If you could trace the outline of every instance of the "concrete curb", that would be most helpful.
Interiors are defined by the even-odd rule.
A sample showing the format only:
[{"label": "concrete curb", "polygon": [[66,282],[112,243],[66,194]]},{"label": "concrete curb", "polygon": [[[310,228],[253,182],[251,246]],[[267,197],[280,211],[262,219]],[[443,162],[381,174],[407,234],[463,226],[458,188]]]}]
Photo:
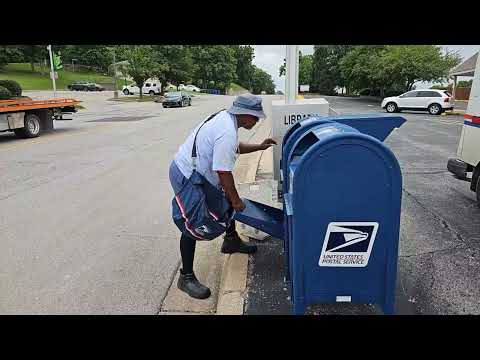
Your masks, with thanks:
[{"label": "concrete curb", "polygon": [[[225,256],[223,265],[217,304],[216,315],[243,315],[244,309],[245,292],[246,288],[249,258],[247,254],[233,254]],[[244,174],[243,182],[255,182],[256,176],[261,161],[262,155],[265,151],[261,151],[246,155],[252,155],[247,159],[246,170]],[[258,132],[263,138],[270,134],[271,130],[267,127]],[[244,241],[248,242],[248,238],[240,235]],[[255,138],[260,137],[256,133]]]},{"label": "concrete curb", "polygon": [[244,254],[233,254],[225,256],[223,267],[216,312],[217,315],[243,315],[244,295],[246,288],[248,265],[248,255]]},{"label": "concrete curb", "polygon": [[447,111],[442,113],[441,115],[447,116],[450,115],[464,115],[465,113],[465,111],[463,110],[455,110],[451,111]]}]

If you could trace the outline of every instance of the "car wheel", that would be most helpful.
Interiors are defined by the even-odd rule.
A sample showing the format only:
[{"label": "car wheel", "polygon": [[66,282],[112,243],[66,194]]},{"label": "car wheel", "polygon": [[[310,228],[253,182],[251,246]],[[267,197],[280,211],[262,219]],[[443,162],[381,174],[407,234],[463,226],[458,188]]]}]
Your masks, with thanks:
[{"label": "car wheel", "polygon": [[16,129],[15,128],[14,132],[18,137],[25,138],[31,138],[38,137],[40,134],[41,128],[40,123],[40,119],[37,115],[33,114],[27,114],[24,119],[24,128]]},{"label": "car wheel", "polygon": [[440,105],[436,103],[434,103],[430,105],[429,104],[428,111],[431,115],[440,115],[442,113],[442,109]]},{"label": "car wheel", "polygon": [[189,106],[191,106],[191,100],[190,98],[188,105]]},{"label": "car wheel", "polygon": [[123,91],[124,95],[129,95],[130,94],[128,89],[124,89]]},{"label": "car wheel", "polygon": [[385,108],[388,113],[393,113],[398,111],[398,109],[397,105],[393,102],[390,102],[386,104]]},{"label": "car wheel", "polygon": [[149,93],[150,96],[154,96],[155,94],[156,93],[152,90],[150,90]]},{"label": "car wheel", "polygon": [[478,176],[476,187],[476,192],[477,204],[479,208],[480,206],[480,176]]}]

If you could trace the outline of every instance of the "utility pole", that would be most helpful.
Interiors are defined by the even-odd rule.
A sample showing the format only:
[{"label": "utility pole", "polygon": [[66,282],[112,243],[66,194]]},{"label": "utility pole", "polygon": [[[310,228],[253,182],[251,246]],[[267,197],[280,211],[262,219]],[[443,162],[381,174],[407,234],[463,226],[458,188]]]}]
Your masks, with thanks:
[{"label": "utility pole", "polygon": [[298,45],[286,45],[286,84],[285,88],[286,92],[285,101],[286,104],[295,104],[298,91],[298,66],[299,62]]},{"label": "utility pole", "polygon": [[52,55],[52,46],[48,44],[47,48],[49,52],[50,63],[51,73],[50,75],[53,83],[54,97],[55,99],[56,97],[56,87],[55,76],[53,60]]},{"label": "utility pole", "polygon": [[116,61],[115,49],[114,47],[113,50],[113,63],[114,81],[114,99],[116,99],[118,98],[117,81]]}]

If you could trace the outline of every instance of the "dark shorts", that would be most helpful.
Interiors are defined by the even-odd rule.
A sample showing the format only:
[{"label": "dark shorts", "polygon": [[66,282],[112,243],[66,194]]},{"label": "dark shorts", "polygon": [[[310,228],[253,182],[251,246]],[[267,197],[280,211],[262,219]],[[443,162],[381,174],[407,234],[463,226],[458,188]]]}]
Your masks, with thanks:
[{"label": "dark shorts", "polygon": [[176,161],[172,161],[170,165],[169,172],[169,176],[171,185],[174,192],[176,194],[180,191],[183,185],[187,179],[182,173],[177,166],[175,162]]}]

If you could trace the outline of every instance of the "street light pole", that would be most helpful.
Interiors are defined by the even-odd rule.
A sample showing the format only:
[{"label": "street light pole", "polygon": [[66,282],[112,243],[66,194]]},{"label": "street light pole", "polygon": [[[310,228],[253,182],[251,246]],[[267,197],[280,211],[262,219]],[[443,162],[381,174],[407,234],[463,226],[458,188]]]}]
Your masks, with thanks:
[{"label": "street light pole", "polygon": [[285,96],[286,104],[294,104],[296,100],[297,92],[298,94],[298,63],[299,59],[298,52],[298,45],[286,45],[286,86],[285,88],[286,92]]},{"label": "street light pole", "polygon": [[52,49],[51,45],[48,45],[47,48],[49,52],[50,61],[51,73],[50,75],[53,83],[54,97],[55,99],[56,97],[56,88],[55,77],[53,61],[52,54]]},{"label": "street light pole", "polygon": [[116,99],[118,98],[117,83],[117,78],[116,65],[115,48],[113,48],[113,60],[114,82],[114,99]]}]

